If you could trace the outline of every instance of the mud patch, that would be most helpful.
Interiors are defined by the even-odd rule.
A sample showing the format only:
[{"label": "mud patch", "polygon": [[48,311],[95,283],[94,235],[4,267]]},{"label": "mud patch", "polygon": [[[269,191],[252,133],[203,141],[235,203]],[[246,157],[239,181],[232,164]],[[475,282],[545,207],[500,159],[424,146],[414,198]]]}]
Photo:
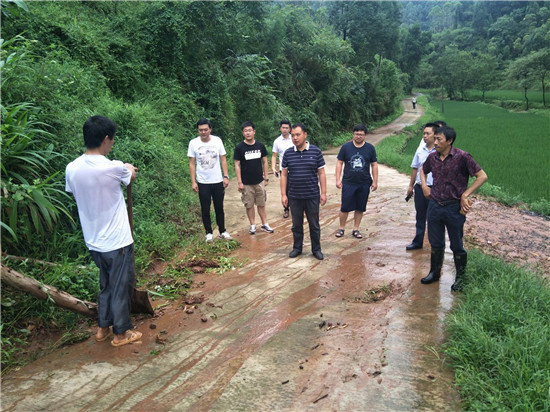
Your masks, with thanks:
[{"label": "mud patch", "polygon": [[364,291],[362,296],[355,297],[348,299],[349,302],[356,303],[373,303],[385,300],[387,298],[390,296],[400,292],[401,291],[401,287],[393,281],[388,284],[384,283],[384,284],[372,287],[369,287]]},{"label": "mud patch", "polygon": [[489,255],[501,258],[508,262],[522,266],[527,265],[550,278],[550,220],[545,217],[533,215],[526,211],[515,207],[510,207],[476,196],[472,212],[468,214],[465,229],[465,242]]}]

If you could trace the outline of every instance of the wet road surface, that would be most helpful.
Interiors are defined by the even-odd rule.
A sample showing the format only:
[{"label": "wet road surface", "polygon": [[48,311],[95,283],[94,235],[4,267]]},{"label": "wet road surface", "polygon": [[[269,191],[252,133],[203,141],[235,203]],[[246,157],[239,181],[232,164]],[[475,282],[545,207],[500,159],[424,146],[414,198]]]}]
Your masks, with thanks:
[{"label": "wet road surface", "polygon": [[[162,316],[137,323],[144,335],[141,343],[113,348],[106,342],[87,341],[56,352],[6,377],[2,385],[2,411],[62,410],[67,411],[208,411],[385,411],[458,410],[458,398],[452,387],[452,373],[436,350],[444,339],[442,321],[454,302],[449,289],[453,279],[452,254],[447,250],[442,279],[438,284],[423,286],[419,281],[429,270],[429,248],[407,253],[404,249],[414,235],[414,205],[404,201],[409,178],[380,164],[379,189],[371,194],[361,228],[364,237],[361,241],[351,236],[351,223],[349,219],[344,237],[336,239],[340,194],[335,185],[336,150],[325,153],[329,199],[320,212],[324,261],[318,261],[311,255],[307,225],[303,255],[295,259],[288,258],[292,243],[291,219],[283,219],[277,178],[272,177],[268,190],[268,219],[275,232],[248,235],[248,223],[235,180],[228,187],[225,204],[228,230],[243,245],[232,256],[243,265],[222,275],[207,273],[196,276],[193,294],[207,299],[189,314],[183,309],[168,311]],[[384,132],[389,134],[420,116],[421,111],[406,113]],[[370,304],[362,302],[377,287],[390,294],[384,299]],[[167,341],[163,346],[155,342],[157,334]],[[151,322],[158,327],[154,330],[148,328]],[[369,135],[373,142],[379,137]]]}]

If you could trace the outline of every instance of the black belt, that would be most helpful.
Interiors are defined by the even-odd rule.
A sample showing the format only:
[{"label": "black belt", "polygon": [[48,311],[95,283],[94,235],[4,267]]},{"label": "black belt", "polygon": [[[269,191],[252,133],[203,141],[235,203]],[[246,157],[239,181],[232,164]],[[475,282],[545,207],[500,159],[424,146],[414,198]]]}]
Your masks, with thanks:
[{"label": "black belt", "polygon": [[[414,184],[420,187],[422,187],[422,185],[418,183]],[[432,186],[431,185],[427,185],[428,188],[432,188]]]},{"label": "black belt", "polygon": [[454,199],[450,200],[441,201],[433,200],[439,205],[443,207],[450,205],[459,203],[461,201],[459,200]]}]

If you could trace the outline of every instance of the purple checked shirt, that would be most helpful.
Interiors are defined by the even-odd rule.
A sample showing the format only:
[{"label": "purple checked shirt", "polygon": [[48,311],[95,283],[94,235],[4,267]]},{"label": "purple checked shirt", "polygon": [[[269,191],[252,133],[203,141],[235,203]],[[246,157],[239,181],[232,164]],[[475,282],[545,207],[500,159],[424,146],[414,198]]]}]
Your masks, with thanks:
[{"label": "purple checked shirt", "polygon": [[438,153],[436,152],[430,154],[423,165],[423,171],[426,175],[431,172],[433,177],[433,186],[431,190],[431,198],[438,202],[453,200],[460,200],[461,195],[467,189],[468,185],[469,177],[474,175],[482,169],[476,162],[470,154],[462,150],[452,147],[448,156],[442,161]]}]

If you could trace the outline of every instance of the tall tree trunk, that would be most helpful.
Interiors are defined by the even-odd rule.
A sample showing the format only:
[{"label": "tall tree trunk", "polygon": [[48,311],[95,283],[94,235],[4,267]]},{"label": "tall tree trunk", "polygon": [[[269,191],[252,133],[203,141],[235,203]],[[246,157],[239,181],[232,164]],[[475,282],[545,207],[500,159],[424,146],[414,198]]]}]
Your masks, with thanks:
[{"label": "tall tree trunk", "polygon": [[36,297],[43,300],[47,300],[51,299],[58,306],[91,318],[97,318],[97,304],[81,300],[73,296],[66,292],[59,290],[55,287],[43,284],[35,279],[24,275],[8,267],[2,265],[1,270],[1,282],[12,287],[19,289],[31,294]]}]

